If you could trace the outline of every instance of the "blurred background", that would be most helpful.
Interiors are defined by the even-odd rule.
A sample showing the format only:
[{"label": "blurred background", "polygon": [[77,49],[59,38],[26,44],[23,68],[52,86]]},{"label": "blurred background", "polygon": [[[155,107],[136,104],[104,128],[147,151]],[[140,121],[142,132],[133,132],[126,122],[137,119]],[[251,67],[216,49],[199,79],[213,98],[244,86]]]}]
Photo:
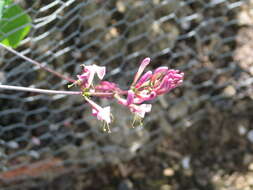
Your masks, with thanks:
[{"label": "blurred background", "polygon": [[[15,50],[66,75],[74,77],[81,72],[80,64],[95,64],[107,67],[107,80],[116,81],[125,89],[130,84],[141,60],[148,56],[153,59],[148,69],[153,69],[159,66],[165,66],[185,72],[185,80],[183,85],[153,102],[153,110],[145,118],[143,127],[131,128],[132,115],[125,109],[108,100],[95,100],[102,105],[111,105],[116,119],[111,126],[112,134],[104,133],[101,129],[101,125],[90,113],[91,111],[82,97],[59,95],[44,95],[36,93],[0,90],[0,190],[53,190],[57,189],[66,190],[144,190],[249,190],[253,188],[253,16],[253,0],[84,0],[38,0],[34,1],[21,0],[15,1],[31,18],[31,31]],[[0,49],[0,84],[60,90],[68,90],[66,82],[32,65],[4,49]]]}]

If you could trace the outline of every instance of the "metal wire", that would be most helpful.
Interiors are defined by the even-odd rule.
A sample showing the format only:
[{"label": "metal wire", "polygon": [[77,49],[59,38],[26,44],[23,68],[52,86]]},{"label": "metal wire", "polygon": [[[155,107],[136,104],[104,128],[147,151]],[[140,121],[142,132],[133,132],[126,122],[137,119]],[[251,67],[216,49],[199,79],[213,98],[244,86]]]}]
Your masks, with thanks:
[{"label": "metal wire", "polygon": [[[54,95],[50,96],[35,93],[0,90],[0,184],[7,189],[15,189],[17,185],[16,180],[38,178],[46,181],[69,170],[86,170],[108,163],[117,163],[130,160],[140,154],[148,154],[155,146],[159,142],[176,127],[193,127],[208,116],[210,105],[223,112],[229,112],[238,101],[251,97],[253,78],[250,72],[242,66],[244,60],[236,56],[240,48],[238,40],[240,27],[247,25],[240,20],[242,9],[250,5],[248,1],[238,0],[214,0],[210,1],[196,0],[131,0],[127,1],[121,0],[86,0],[24,1],[18,1],[32,18],[32,29],[28,36],[17,49],[21,53],[68,76],[74,77],[81,72],[80,64],[95,64],[107,66],[107,80],[116,81],[125,88],[129,85],[141,59],[147,56],[152,58],[150,69],[162,65],[183,70],[186,75],[184,85],[156,101],[152,111],[145,121],[144,127],[131,128],[131,114],[125,109],[105,100],[100,103],[104,105],[111,104],[116,118],[112,127],[113,134],[102,133],[100,124],[90,115],[91,111],[81,96]],[[32,87],[55,90],[67,90],[67,82],[59,79],[5,50],[0,49],[0,84],[5,85],[10,85]]]}]

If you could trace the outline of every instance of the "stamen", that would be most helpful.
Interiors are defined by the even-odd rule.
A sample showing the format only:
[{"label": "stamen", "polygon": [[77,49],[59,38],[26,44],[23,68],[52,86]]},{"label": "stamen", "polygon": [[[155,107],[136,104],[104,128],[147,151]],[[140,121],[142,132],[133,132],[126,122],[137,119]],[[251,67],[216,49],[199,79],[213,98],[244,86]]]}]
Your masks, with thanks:
[{"label": "stamen", "polygon": [[[143,119],[137,115],[134,115],[133,121],[132,124],[132,128],[139,127],[139,126],[143,126]],[[137,121],[137,125],[135,125],[136,123]]]},{"label": "stamen", "polygon": [[77,85],[81,85],[81,81],[79,80],[77,80],[71,84],[68,85],[68,88],[70,88]]},{"label": "stamen", "polygon": [[106,124],[107,123],[103,122],[102,129],[105,133],[106,131]]},{"label": "stamen", "polygon": [[109,124],[106,124],[108,131],[108,133],[112,133],[111,132]]}]

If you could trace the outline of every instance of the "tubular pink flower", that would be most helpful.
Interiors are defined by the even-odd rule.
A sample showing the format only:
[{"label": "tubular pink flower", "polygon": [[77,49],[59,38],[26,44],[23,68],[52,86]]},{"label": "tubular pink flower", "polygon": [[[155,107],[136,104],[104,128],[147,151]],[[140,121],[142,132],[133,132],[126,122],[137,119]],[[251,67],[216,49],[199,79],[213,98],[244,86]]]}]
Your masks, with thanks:
[{"label": "tubular pink flower", "polygon": [[159,81],[169,70],[168,71],[168,67],[160,67],[155,70],[153,75],[150,80],[151,80],[151,81],[154,85],[157,81],[158,80]]},{"label": "tubular pink flower", "polygon": [[84,66],[83,72],[86,73],[84,72],[93,73],[95,74],[96,73],[100,80],[102,80],[106,72],[106,68],[103,66],[99,66],[92,64],[94,65]]},{"label": "tubular pink flower", "polygon": [[168,67],[164,66],[160,67],[158,67],[154,72],[154,74],[159,73],[166,73],[168,71]]},{"label": "tubular pink flower", "polygon": [[128,92],[126,104],[127,106],[133,103],[134,101],[134,92],[132,90],[128,90]]},{"label": "tubular pink flower", "polygon": [[146,101],[152,100],[157,97],[157,96],[168,92],[181,84],[183,80],[184,74],[178,70],[171,69],[167,69],[169,68],[165,66],[164,67],[160,67],[155,70],[153,75],[151,71],[146,72],[143,76],[142,75],[138,81],[137,81],[135,86],[131,86],[135,94],[133,95],[135,96],[134,100],[134,104],[140,104]]},{"label": "tubular pink flower", "polygon": [[102,67],[95,65],[92,65],[88,66],[84,66],[83,73],[81,75],[77,75],[79,81],[84,88],[89,88],[92,83],[92,82],[94,78],[94,77],[96,73],[98,77],[101,81],[102,80],[105,74],[106,70],[106,68],[104,66]]},{"label": "tubular pink flower", "polygon": [[[141,76],[141,75],[146,67],[150,62],[150,58],[145,58],[142,62],[135,76],[134,81],[131,87],[131,90],[135,93],[130,96],[128,95],[131,100],[133,99],[133,103],[136,104],[141,104],[142,102],[152,100],[159,95],[167,92],[181,84],[183,79],[184,74],[179,71],[180,70],[169,69],[165,66],[159,67],[155,70],[153,74],[151,70],[145,73],[145,74]],[[124,105],[129,105],[129,103],[125,102],[127,101],[123,99],[119,102]]]},{"label": "tubular pink flower", "polygon": [[119,97],[117,97],[118,103],[122,105],[127,106],[127,100],[123,98]]},{"label": "tubular pink flower", "polygon": [[130,108],[130,111],[134,113],[139,116],[139,117],[144,118],[146,113],[151,111],[152,105],[150,104],[145,104],[139,105],[131,104],[129,108]]},{"label": "tubular pink flower", "polygon": [[[89,77],[88,73],[84,73],[80,75],[77,75],[78,80],[74,83],[75,84],[79,84],[83,86],[85,88],[87,88],[88,81],[88,77]],[[73,86],[72,85],[74,84],[71,85],[69,86]]]},{"label": "tubular pink flower", "polygon": [[96,86],[95,87],[96,92],[120,92],[121,90],[116,83],[106,81],[102,81]]},{"label": "tubular pink flower", "polygon": [[86,97],[85,96],[85,100],[91,105],[92,109],[92,115],[97,117],[97,119],[101,121],[105,121],[108,125],[111,123],[111,116],[110,107],[108,106],[104,108],[103,108],[97,104],[93,101]]},{"label": "tubular pink flower", "polygon": [[180,85],[183,81],[184,73],[178,73],[181,71],[175,70],[169,70],[166,75],[162,78],[161,82],[156,85],[155,84],[154,90],[158,95],[166,93]]},{"label": "tubular pink flower", "polygon": [[160,82],[154,85],[154,90],[156,91],[163,88],[167,88],[169,84],[167,83],[174,81],[169,77],[171,76],[167,75],[163,77],[160,81]]},{"label": "tubular pink flower", "polygon": [[85,71],[86,71],[90,74],[89,75],[87,83],[88,88],[91,84],[94,78],[94,77],[96,73],[98,77],[101,81],[102,80],[105,74],[106,70],[106,68],[105,67],[101,67],[96,65],[93,65],[89,66],[85,66],[84,72]]},{"label": "tubular pink flower", "polygon": [[150,62],[152,60],[148,57],[146,58],[142,61],[140,66],[134,78],[134,80],[132,84],[132,86],[135,85],[135,84],[143,72],[144,70]]},{"label": "tubular pink flower", "polygon": [[135,95],[133,91],[132,90],[128,90],[127,95],[127,99],[122,98],[118,95],[115,96],[115,97],[118,101],[118,103],[127,107],[130,107],[128,106],[134,103],[134,101]]},{"label": "tubular pink flower", "polygon": [[151,78],[152,74],[152,71],[149,71],[147,72],[141,77],[137,83],[136,82],[135,88],[137,88],[137,89],[141,87],[143,84],[144,83]]},{"label": "tubular pink flower", "polygon": [[[138,98],[136,98],[134,92],[131,90],[128,91],[127,99],[122,98],[119,96],[115,96],[115,97],[118,101],[118,103],[123,105],[129,108],[131,112],[142,118],[144,118],[145,114],[146,113],[151,111],[151,106],[152,108],[151,104],[148,104],[136,105],[135,102],[138,101]],[[142,100],[141,102],[144,100],[140,99]]]},{"label": "tubular pink flower", "polygon": [[148,101],[152,100],[157,97],[157,93],[155,91],[149,92],[151,93],[146,93],[143,91],[141,91],[141,93],[135,96],[137,97],[134,99],[134,103],[136,104],[140,104],[144,102],[144,101]]},{"label": "tubular pink flower", "polygon": [[111,122],[111,116],[110,107],[108,106],[104,108],[101,107],[101,109],[97,110],[93,108],[92,111],[92,115],[97,117],[98,120],[103,121],[104,121],[108,124],[112,123]]},{"label": "tubular pink flower", "polygon": [[[144,118],[145,114],[151,111],[152,105],[150,104],[142,104],[143,102],[152,100],[158,96],[168,92],[172,89],[178,86],[183,82],[184,74],[178,70],[170,69],[166,66],[157,68],[154,72],[148,71],[143,75],[144,70],[150,62],[150,58],[145,58],[142,62],[135,76],[132,84],[129,90],[126,91],[119,88],[116,83],[111,82],[107,81],[101,81],[98,85],[94,86],[90,89],[83,89],[83,96],[92,107],[92,115],[97,117],[97,119],[103,121],[107,123],[108,129],[110,131],[108,126],[111,122],[111,118],[110,107],[101,108],[101,107],[91,100],[86,97],[89,96],[95,96],[105,98],[115,98],[119,104],[123,105],[130,109],[131,112],[135,114],[134,124],[136,120],[141,122],[141,118]],[[78,76],[79,82],[83,82],[82,86],[88,88],[92,83],[95,73],[101,80],[104,76],[105,72],[105,68],[93,65],[84,67],[83,74]]]}]

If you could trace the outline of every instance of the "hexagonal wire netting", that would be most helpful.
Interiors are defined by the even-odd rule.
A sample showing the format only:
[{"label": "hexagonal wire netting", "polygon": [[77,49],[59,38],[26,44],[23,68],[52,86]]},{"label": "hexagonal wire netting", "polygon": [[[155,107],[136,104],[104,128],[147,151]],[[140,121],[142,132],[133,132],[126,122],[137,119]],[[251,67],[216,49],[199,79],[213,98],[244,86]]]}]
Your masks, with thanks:
[{"label": "hexagonal wire netting", "polygon": [[[131,124],[131,114],[126,110],[109,101],[101,101],[102,105],[112,104],[113,112],[116,118],[112,126],[112,134],[102,133],[100,124],[90,115],[90,110],[81,97],[61,95],[45,95],[36,93],[0,90],[0,180],[3,187],[12,189],[22,181],[23,187],[28,179],[33,178],[48,180],[69,170],[80,170],[84,172],[89,169],[98,167],[102,164],[127,161],[141,154],[147,154],[168,134],[173,133],[173,128],[182,127],[190,127],[203,124],[210,113],[210,107],[218,113],[234,114],[233,107],[243,100],[249,103],[252,98],[252,59],[242,50],[253,37],[242,27],[252,25],[247,19],[250,15],[251,2],[240,0],[186,0],[182,1],[172,0],[80,0],[28,1],[22,0],[18,2],[32,18],[32,29],[28,36],[17,49],[21,53],[58,71],[70,76],[74,77],[81,71],[80,64],[92,64],[105,65],[107,69],[107,80],[116,81],[123,87],[129,85],[141,59],[147,56],[152,58],[150,69],[162,65],[183,70],[186,75],[184,85],[170,93],[158,99],[154,104],[152,111],[145,120],[144,127],[132,129]],[[0,49],[0,83],[5,84],[50,89],[67,89],[67,82],[62,80],[34,66],[4,49]],[[247,105],[240,110],[242,114],[247,112]]]}]

